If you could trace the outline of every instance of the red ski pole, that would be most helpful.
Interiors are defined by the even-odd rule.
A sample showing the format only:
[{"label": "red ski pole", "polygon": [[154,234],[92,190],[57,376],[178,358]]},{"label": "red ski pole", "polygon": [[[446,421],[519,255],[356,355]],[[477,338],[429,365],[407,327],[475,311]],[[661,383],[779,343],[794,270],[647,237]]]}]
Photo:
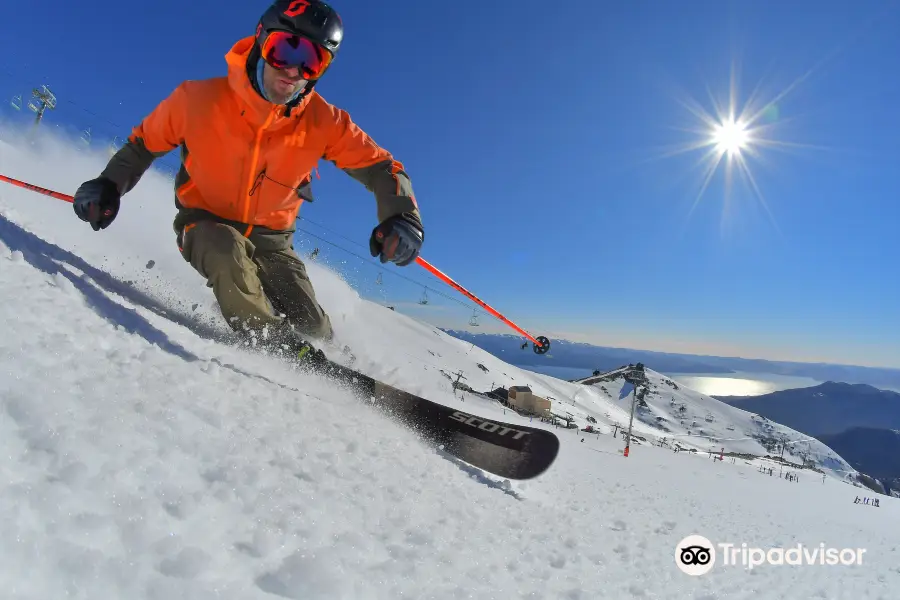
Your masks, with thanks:
[{"label": "red ski pole", "polygon": [[0,173],[0,181],[6,182],[28,190],[43,194],[51,197],[71,203],[75,200],[72,196],[64,194],[38,186],[16,179],[5,176]]},{"label": "red ski pole", "polygon": [[519,333],[523,335],[534,343],[534,351],[539,354],[544,354],[549,350],[550,340],[543,336],[533,337],[509,319],[487,304],[451,278],[420,256],[415,259],[418,264],[477,304],[494,316]]}]

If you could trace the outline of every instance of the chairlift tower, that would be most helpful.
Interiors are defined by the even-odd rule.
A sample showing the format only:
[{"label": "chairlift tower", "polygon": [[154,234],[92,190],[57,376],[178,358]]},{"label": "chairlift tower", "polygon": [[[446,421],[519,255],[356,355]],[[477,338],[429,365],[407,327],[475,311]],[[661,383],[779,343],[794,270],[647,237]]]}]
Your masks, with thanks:
[{"label": "chairlift tower", "polygon": [[460,385],[460,379],[467,380],[467,378],[463,375],[463,371],[460,369],[456,374],[455,372],[456,377],[456,381],[452,383],[453,393],[455,397],[456,391]]},{"label": "chairlift tower", "polygon": [[[630,452],[630,445],[632,434],[633,419],[637,403],[643,400],[649,390],[643,363],[638,363],[625,373],[624,378],[626,381],[632,384],[632,400],[625,448],[623,452],[623,457],[628,457]],[[642,386],[640,390],[638,386]]]},{"label": "chairlift tower", "polygon": [[35,128],[41,122],[44,112],[48,109],[52,110],[56,108],[57,102],[57,98],[49,89],[47,85],[42,85],[40,89],[34,88],[32,94],[34,98],[28,105],[29,109],[36,113],[36,118],[34,124]]}]

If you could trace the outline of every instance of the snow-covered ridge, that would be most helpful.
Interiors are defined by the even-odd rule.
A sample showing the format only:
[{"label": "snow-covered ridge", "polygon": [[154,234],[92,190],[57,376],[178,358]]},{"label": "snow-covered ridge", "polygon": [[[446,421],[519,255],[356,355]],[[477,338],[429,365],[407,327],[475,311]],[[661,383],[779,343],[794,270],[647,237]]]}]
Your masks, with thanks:
[{"label": "snow-covered ridge", "polygon": [[[646,381],[646,394],[640,396],[635,413],[635,419],[650,427],[657,443],[707,450],[759,456],[774,455],[796,464],[821,469],[848,481],[854,481],[857,473],[846,461],[819,440],[755,414],[732,406],[679,384],[667,377],[645,367]],[[579,380],[581,384],[599,388],[610,401],[623,408],[630,409],[631,396],[625,396],[634,387],[626,380],[631,367],[627,366],[607,373]]]},{"label": "snow-covered ridge", "polygon": [[[647,405],[636,414],[635,431],[650,443],[666,435],[697,454],[637,442],[623,459],[622,438],[557,428],[563,446],[556,464],[543,477],[527,482],[499,482],[444,458],[409,432],[329,383],[214,342],[209,335],[223,328],[210,292],[173,247],[171,182],[151,172],[124,200],[120,216],[110,229],[96,233],[73,216],[70,205],[15,188],[0,187],[0,546],[0,588],[8,598],[249,598],[253,599],[534,598],[890,598],[900,584],[896,532],[900,523],[900,500],[882,497],[878,508],[853,502],[874,493],[807,470],[791,481],[759,471],[767,460],[711,461],[705,448],[766,453],[756,436],[770,429],[743,412],[671,383],[650,369]],[[452,390],[451,378],[461,371],[474,391],[521,384],[555,400],[553,411],[608,432],[627,422],[631,385],[616,377],[587,386],[518,369],[435,328],[360,298],[337,274],[311,262],[309,272],[335,323],[340,343],[352,346],[359,368],[390,383],[487,417],[530,422],[492,399]],[[866,563],[858,567],[758,568],[753,571],[716,566],[709,576],[690,578],[675,568],[674,545],[691,533],[705,535],[715,542],[867,548]],[[101,169],[105,156],[46,139],[36,146],[0,145],[0,172],[69,193]]]}]

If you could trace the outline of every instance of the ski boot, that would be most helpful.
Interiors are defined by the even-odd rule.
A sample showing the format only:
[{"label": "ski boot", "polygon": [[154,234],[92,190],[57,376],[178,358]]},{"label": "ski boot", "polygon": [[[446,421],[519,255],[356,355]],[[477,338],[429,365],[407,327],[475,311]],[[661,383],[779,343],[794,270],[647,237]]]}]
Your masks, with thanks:
[{"label": "ski boot", "polygon": [[319,369],[327,365],[329,361],[323,351],[312,344],[289,323],[285,321],[279,329],[274,332],[273,341],[282,352],[282,358],[293,365],[301,367],[309,367],[313,369]]},{"label": "ski boot", "polygon": [[326,366],[329,362],[324,353],[309,342],[285,319],[280,323],[274,326],[269,325],[260,329],[249,329],[240,331],[240,336],[244,340],[242,344],[254,350],[279,359],[295,366],[308,366],[314,369]]},{"label": "ski boot", "polygon": [[290,362],[299,366],[308,366],[314,369],[325,367],[330,363],[322,350],[314,347],[313,345],[299,337],[286,344],[287,357]]}]

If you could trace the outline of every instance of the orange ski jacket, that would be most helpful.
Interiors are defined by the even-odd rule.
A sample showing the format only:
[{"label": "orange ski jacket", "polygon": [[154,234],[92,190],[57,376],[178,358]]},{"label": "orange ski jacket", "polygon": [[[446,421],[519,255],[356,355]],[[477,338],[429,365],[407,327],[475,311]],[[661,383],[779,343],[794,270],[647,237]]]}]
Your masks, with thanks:
[{"label": "orange ski jacket", "polygon": [[[251,86],[245,65],[255,38],[249,37],[239,40],[226,55],[228,76],[183,82],[135,128],[127,143],[112,157],[102,175],[114,181],[123,195],[134,187],[154,159],[180,147],[182,164],[175,181],[176,203],[180,214],[212,216],[245,227],[245,236],[255,227],[292,232],[304,195],[308,201],[312,172],[322,157],[364,184],[376,196],[378,221],[400,214],[421,222],[411,183],[402,165],[355,124],[346,112],[332,106],[314,90],[286,115],[285,107],[267,102]],[[176,218],[176,231],[195,218]]]}]

